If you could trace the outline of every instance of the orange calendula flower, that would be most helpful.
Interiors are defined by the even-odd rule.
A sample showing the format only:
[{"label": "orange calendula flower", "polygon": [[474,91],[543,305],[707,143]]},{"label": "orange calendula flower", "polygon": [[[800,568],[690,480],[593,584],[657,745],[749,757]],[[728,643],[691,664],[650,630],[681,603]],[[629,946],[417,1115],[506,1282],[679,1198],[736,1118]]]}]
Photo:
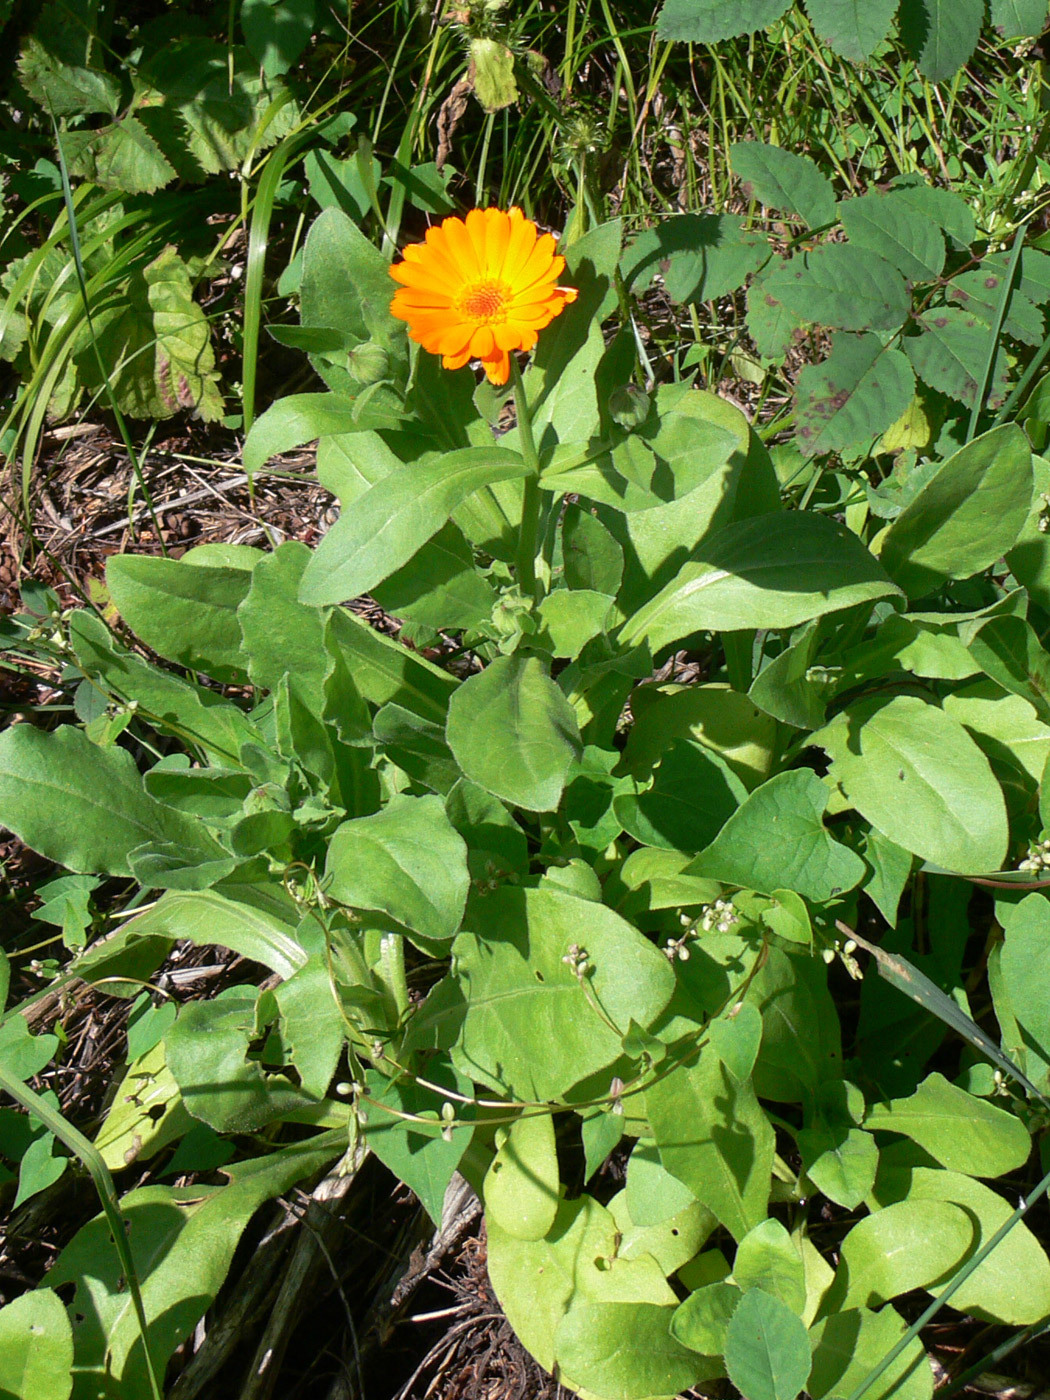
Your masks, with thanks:
[{"label": "orange calendula flower", "polygon": [[470,210],[465,220],[451,216],[427,231],[425,243],[408,245],[403,252],[403,261],[390,266],[391,276],[401,284],[391,303],[391,314],[408,323],[410,337],[432,353],[442,355],[445,368],[457,369],[472,359],[479,360],[492,384],[506,384],[510,369],[509,352],[534,348],[540,331],[578,295],[575,289],[556,285],[566,263],[555,251],[555,239],[549,234],[540,235],[535,224],[516,207],[506,212],[494,208]]}]

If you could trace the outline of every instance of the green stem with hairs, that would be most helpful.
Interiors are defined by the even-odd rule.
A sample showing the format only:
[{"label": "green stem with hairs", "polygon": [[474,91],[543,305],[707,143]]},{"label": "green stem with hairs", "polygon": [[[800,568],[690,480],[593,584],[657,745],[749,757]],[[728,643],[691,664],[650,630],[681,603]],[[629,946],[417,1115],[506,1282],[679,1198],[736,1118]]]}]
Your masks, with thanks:
[{"label": "green stem with hairs", "polygon": [[522,514],[516,561],[518,586],[522,595],[530,599],[534,605],[542,601],[543,593],[542,581],[537,577],[535,565],[538,543],[541,500],[539,486],[540,465],[533,434],[531,415],[519,367],[512,354],[510,360],[510,378],[513,389],[521,452],[528,469],[523,485]]}]

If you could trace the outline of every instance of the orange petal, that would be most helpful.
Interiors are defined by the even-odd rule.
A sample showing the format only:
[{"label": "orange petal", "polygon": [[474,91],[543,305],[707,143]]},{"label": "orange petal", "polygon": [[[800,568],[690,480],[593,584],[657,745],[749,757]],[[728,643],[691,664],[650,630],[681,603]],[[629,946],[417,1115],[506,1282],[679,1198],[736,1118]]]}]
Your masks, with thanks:
[{"label": "orange petal", "polygon": [[484,359],[492,354],[495,344],[492,328],[483,325],[476,328],[471,338],[470,345],[473,358]]},{"label": "orange petal", "polygon": [[524,218],[519,209],[511,209],[509,216],[509,240],[503,266],[503,278],[512,286],[516,286],[520,270],[528,259],[535,246],[537,238],[537,229],[533,222]]},{"label": "orange petal", "polygon": [[481,278],[481,268],[474,244],[463,221],[455,217],[449,217],[442,221],[440,229],[444,237],[448,257],[457,271],[461,281],[472,281]]},{"label": "orange petal", "polygon": [[498,386],[506,383],[509,376],[509,354],[497,351],[493,356],[486,358],[483,362],[484,370],[489,381],[493,384]]},{"label": "orange petal", "polygon": [[443,365],[446,369],[453,370],[460,368],[468,362],[471,357],[471,353],[469,347],[461,353],[454,355],[445,355],[442,361]]}]

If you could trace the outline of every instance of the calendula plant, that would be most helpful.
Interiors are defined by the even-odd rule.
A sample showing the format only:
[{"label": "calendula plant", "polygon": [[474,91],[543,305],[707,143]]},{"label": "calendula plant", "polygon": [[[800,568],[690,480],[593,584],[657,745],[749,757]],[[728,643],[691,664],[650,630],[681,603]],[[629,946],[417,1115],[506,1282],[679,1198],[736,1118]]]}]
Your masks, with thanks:
[{"label": "calendula plant", "polygon": [[[273,972],[265,991],[248,981],[171,1013],[139,999],[127,1066],[92,1148],[113,1178],[173,1151],[181,1169],[222,1164],[228,1184],[133,1189],[118,1202],[142,1296],[143,1337],[102,1218],[77,1233],[26,1304],[75,1371],[48,1396],[155,1395],[172,1354],[214,1300],[251,1211],[321,1165],[375,1153],[437,1218],[457,1169],[483,1199],[490,1280],[521,1342],[567,1388],[603,1400],[664,1398],[726,1374],[746,1400],[930,1399],[935,1381],[920,1329],[940,1308],[1029,1329],[1050,1315],[1050,1260],[1023,1218],[1050,1187],[1031,1151],[1050,1108],[1050,1025],[1035,965],[1050,938],[1046,892],[1050,555],[1045,530],[1050,469],[1016,421],[984,428],[882,483],[871,461],[867,496],[788,490],[743,412],[685,379],[656,386],[638,381],[635,334],[619,318],[640,257],[615,222],[598,226],[561,254],[516,210],[447,219],[392,267],[344,213],[330,207],[310,227],[301,263],[301,343],[329,390],[279,399],[254,425],[243,452],[249,472],[286,447],[317,438],[317,479],[340,499],[340,517],[316,548],[203,546],[177,560],[117,555],[108,562],[105,605],[11,624],[11,653],[46,644],[75,685],[77,724],[14,723],[0,737],[0,821],[74,876],[115,880],[141,902],[111,933],[88,940],[63,972],[136,997],[178,939],[227,946]],[[23,1083],[56,1049],[12,1007],[3,1024],[0,1083],[33,1108]],[[43,1116],[20,1160],[24,1193],[65,1164]],[[401,642],[373,629],[347,605],[367,593],[401,623]],[[908,185],[908,208],[948,207]]]}]

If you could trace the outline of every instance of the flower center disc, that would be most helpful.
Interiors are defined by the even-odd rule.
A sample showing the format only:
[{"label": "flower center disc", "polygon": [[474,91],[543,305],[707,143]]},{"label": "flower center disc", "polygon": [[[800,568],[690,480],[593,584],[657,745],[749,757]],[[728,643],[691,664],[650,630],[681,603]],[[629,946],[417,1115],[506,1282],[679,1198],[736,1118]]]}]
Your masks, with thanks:
[{"label": "flower center disc", "polygon": [[509,290],[502,282],[492,280],[472,284],[465,288],[459,299],[459,307],[463,315],[470,320],[483,324],[505,321],[506,317],[505,307],[509,297]]}]

